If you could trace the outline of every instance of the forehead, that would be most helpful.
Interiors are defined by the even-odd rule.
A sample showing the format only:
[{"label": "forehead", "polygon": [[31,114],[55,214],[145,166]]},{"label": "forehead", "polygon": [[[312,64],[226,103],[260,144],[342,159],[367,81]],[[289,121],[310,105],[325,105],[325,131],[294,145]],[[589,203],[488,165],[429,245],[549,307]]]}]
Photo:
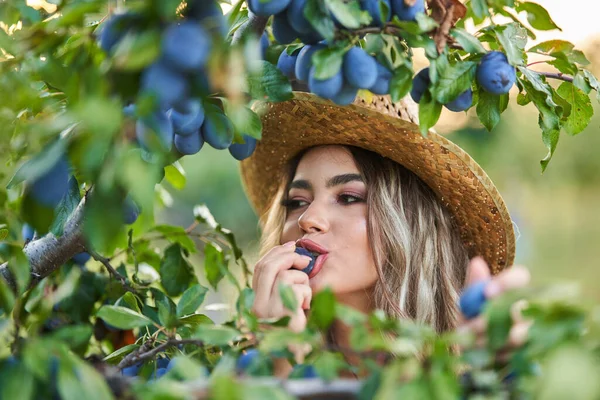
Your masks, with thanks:
[{"label": "forehead", "polygon": [[342,173],[357,173],[359,172],[351,153],[347,148],[337,145],[328,145],[326,146],[320,146],[309,149],[302,157],[296,170],[295,178],[303,178],[322,176],[330,176]]}]

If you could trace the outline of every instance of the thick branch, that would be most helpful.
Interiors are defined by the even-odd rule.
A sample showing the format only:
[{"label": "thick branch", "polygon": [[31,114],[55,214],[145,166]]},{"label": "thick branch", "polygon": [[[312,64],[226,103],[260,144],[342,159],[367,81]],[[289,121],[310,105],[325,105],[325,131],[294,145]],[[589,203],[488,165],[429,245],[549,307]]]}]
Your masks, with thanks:
[{"label": "thick branch", "polygon": [[118,365],[118,368],[121,369],[140,363],[153,358],[158,354],[170,347],[177,346],[181,344],[194,344],[198,346],[203,346],[203,342],[199,340],[189,339],[183,339],[179,340],[173,339],[169,339],[164,343],[152,349],[153,341],[152,339],[144,343],[140,348],[124,357]]},{"label": "thick branch", "polygon": [[268,17],[261,17],[249,12],[249,19],[241,26],[237,29],[233,36],[232,40],[232,44],[236,44],[240,42],[243,37],[248,35],[253,34],[258,37],[262,36],[268,21]]},{"label": "thick branch", "polygon": [[568,82],[573,82],[573,77],[564,74],[559,72],[559,73],[546,72],[538,71],[532,71],[540,75],[542,75],[548,78],[556,79]]},{"label": "thick branch", "polygon": [[[84,207],[87,196],[84,196],[65,224],[62,236],[57,237],[50,233],[39,239],[27,243],[23,251],[28,259],[31,267],[31,278],[30,287],[32,287],[68,261],[72,257],[76,254],[85,251],[85,244],[83,232]],[[0,275],[9,285],[15,291],[17,286],[7,262],[0,266]]]}]

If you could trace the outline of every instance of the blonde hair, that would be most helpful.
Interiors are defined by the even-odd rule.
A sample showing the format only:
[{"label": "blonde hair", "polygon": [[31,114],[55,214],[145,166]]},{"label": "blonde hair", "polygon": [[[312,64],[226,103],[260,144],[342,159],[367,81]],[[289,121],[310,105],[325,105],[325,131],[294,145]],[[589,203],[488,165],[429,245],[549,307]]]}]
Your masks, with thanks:
[{"label": "blonde hair", "polygon": [[[440,333],[456,326],[458,315],[457,300],[463,283],[468,262],[468,256],[451,216],[432,191],[419,177],[401,165],[376,153],[356,147],[344,146],[351,154],[367,186],[368,239],[378,274],[378,279],[373,291],[375,307],[396,318],[407,318],[427,324]],[[280,204],[287,194],[287,189],[293,178],[298,164],[307,149],[295,157],[290,163],[267,214],[260,220],[263,230],[260,252],[261,256],[274,246],[279,244],[285,220],[285,208]]]}]

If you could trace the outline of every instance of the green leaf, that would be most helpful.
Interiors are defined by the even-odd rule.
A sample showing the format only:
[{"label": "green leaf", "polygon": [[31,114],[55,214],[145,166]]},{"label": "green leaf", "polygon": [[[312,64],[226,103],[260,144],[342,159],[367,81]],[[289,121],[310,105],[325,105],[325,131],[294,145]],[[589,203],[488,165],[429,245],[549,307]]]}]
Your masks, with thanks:
[{"label": "green leaf", "polygon": [[476,110],[478,117],[483,125],[485,126],[488,131],[492,131],[495,126],[499,123],[501,111],[500,106],[501,100],[501,96],[488,93],[484,90],[479,90],[479,100],[477,104]]},{"label": "green leaf", "polygon": [[65,326],[56,331],[52,334],[52,338],[58,340],[63,341],[68,346],[72,349],[76,349],[81,346],[86,349],[93,333],[92,325],[68,325],[70,326]]},{"label": "green leaf", "polygon": [[106,381],[100,373],[94,368],[81,360],[77,359],[73,356],[69,363],[65,359],[61,359],[58,375],[58,388],[61,398],[65,400],[78,400],[83,398],[93,400],[108,400],[114,398],[110,389]]},{"label": "green leaf", "polygon": [[199,284],[195,284],[186,290],[181,297],[178,302],[177,307],[177,316],[180,317],[190,314],[193,314],[200,306],[203,302],[209,289]]},{"label": "green leaf", "polygon": [[160,54],[161,36],[161,32],[157,30],[145,30],[126,34],[124,38],[117,43],[113,54],[114,66],[118,69],[129,71],[135,71],[140,70],[149,65],[157,59]]},{"label": "green leaf", "polygon": [[287,77],[274,65],[266,61],[259,61],[261,69],[255,73],[248,75],[249,92],[252,98],[266,100],[276,102],[286,101],[293,98],[292,87]]},{"label": "green leaf", "polygon": [[179,322],[183,324],[193,325],[208,324],[214,324],[214,322],[207,316],[203,314],[190,314],[179,318]]},{"label": "green leaf", "polygon": [[327,40],[329,41],[333,40],[336,31],[334,23],[326,6],[324,1],[318,0],[307,0],[304,10],[304,15],[315,29],[318,32]]},{"label": "green leaf", "polygon": [[390,85],[390,95],[393,102],[397,102],[401,100],[410,90],[412,86],[412,70],[406,67],[401,67],[393,71],[395,72],[392,77]]},{"label": "green leaf", "polygon": [[480,41],[474,36],[469,33],[465,30],[461,28],[455,28],[450,31],[451,34],[463,48],[466,52],[476,54],[485,54],[487,51]]},{"label": "green leaf", "polygon": [[528,52],[535,53],[555,57],[555,58],[567,60],[572,63],[576,63],[582,65],[588,65],[589,61],[581,51],[575,49],[575,45],[567,41],[561,40],[550,40],[537,44],[526,51]]},{"label": "green leaf", "polygon": [[54,235],[58,237],[62,235],[65,224],[70,216],[77,207],[81,199],[81,197],[78,183],[75,177],[73,175],[69,180],[69,185],[68,192],[62,198],[55,211],[55,218],[50,228],[50,230]]},{"label": "green leaf", "polygon": [[285,308],[290,311],[295,312],[298,307],[298,303],[294,292],[290,286],[280,282],[278,288],[280,297]]},{"label": "green leaf", "polygon": [[66,142],[63,140],[57,140],[48,145],[39,153],[20,167],[16,172],[7,185],[7,189],[11,189],[23,181],[33,181],[41,177],[49,170],[64,156],[66,148]]},{"label": "green leaf", "polygon": [[335,306],[336,304],[333,292],[329,289],[326,289],[314,295],[311,302],[311,311],[309,319],[309,323],[325,331],[330,326],[334,319],[335,315]]},{"label": "green leaf", "polygon": [[128,308],[139,313],[141,313],[138,302],[134,294],[130,292],[127,292],[120,298],[116,301],[114,305],[116,306],[120,306]]},{"label": "green leaf", "polygon": [[21,294],[26,290],[29,285],[31,278],[31,271],[30,264],[28,259],[21,249],[19,249],[14,251],[8,263],[8,267],[12,274],[15,279],[17,287],[18,293]]},{"label": "green leaf", "polygon": [[558,95],[559,95],[571,105],[571,112],[563,126],[566,132],[571,135],[576,135],[585,129],[590,122],[593,115],[593,109],[589,97],[579,89],[569,82],[563,82],[557,90]]},{"label": "green leaf", "polygon": [[489,7],[487,3],[487,0],[470,0],[469,4],[472,11],[475,16],[476,17],[481,20],[486,16],[490,16],[489,11]]},{"label": "green leaf", "polygon": [[561,30],[554,22],[545,8],[540,5],[536,3],[530,2],[524,2],[520,3],[517,3],[516,10],[519,12],[525,11],[527,14],[527,18],[529,23],[534,29],[541,30],[552,30],[556,29]]},{"label": "green leaf", "polygon": [[117,350],[111,353],[104,358],[103,361],[108,362],[117,362],[121,360],[126,355],[137,349],[142,345],[138,344],[133,343],[135,344],[130,344],[120,348]]},{"label": "green leaf", "polygon": [[172,300],[161,291],[154,288],[152,290],[158,310],[158,316],[160,323],[164,326],[168,328],[174,327],[178,321],[176,311],[176,306]]},{"label": "green leaf", "polygon": [[158,225],[153,228],[153,231],[159,232],[164,235],[165,239],[174,244],[178,244],[188,252],[191,253],[196,253],[197,251],[196,246],[194,242],[189,236],[183,227],[168,225]]},{"label": "green leaf", "polygon": [[3,367],[0,370],[0,398],[5,399],[19,399],[28,400],[34,398],[35,378],[31,372],[26,368],[24,364],[20,363],[15,364],[5,363]]},{"label": "green leaf", "polygon": [[195,277],[192,271],[192,268],[183,256],[181,252],[181,248],[179,244],[173,244],[166,249],[160,267],[160,273],[162,285],[169,296],[178,296],[185,290],[186,290]]},{"label": "green leaf", "polygon": [[225,346],[230,344],[233,340],[237,338],[240,334],[237,330],[226,326],[202,324],[198,326],[193,335],[194,338],[201,340],[208,345]]},{"label": "green leaf", "polygon": [[436,70],[437,74],[437,80],[430,89],[435,100],[441,104],[446,104],[453,100],[461,94],[470,88],[476,72],[477,63],[467,61],[452,64],[448,63],[439,63]]},{"label": "green leaf", "polygon": [[177,190],[181,190],[185,187],[186,183],[186,179],[185,172],[182,168],[178,168],[173,165],[169,165],[164,168],[166,181]]},{"label": "green leaf", "polygon": [[152,324],[151,320],[145,316],[126,307],[105,305],[99,309],[97,316],[107,322],[107,323],[120,329],[126,330],[138,327],[146,326]]},{"label": "green leaf", "polygon": [[5,224],[0,224],[0,241],[1,241],[5,240],[10,232],[7,225]]},{"label": "green leaf", "polygon": [[356,1],[346,2],[342,0],[324,0],[325,4],[330,11],[345,28],[356,29],[362,25],[366,25],[370,23],[372,19],[368,12],[362,10],[358,2]]},{"label": "green leaf", "polygon": [[[257,113],[245,106],[234,107],[226,106],[226,113],[232,122],[237,133],[248,135],[256,139],[260,140],[262,136],[262,123],[260,118]],[[228,101],[226,104],[230,104]]]},{"label": "green leaf", "polygon": [[339,373],[346,365],[346,364],[341,354],[337,353],[327,352],[322,352],[316,360],[314,364],[316,370],[319,377],[326,381],[330,381],[337,377]]},{"label": "green leaf", "polygon": [[218,247],[211,243],[207,243],[204,250],[205,260],[205,271],[206,277],[211,286],[217,291],[218,284],[225,275],[224,271],[227,267],[222,250]]},{"label": "green leaf", "polygon": [[432,127],[436,124],[440,116],[442,108],[442,104],[433,99],[431,94],[429,90],[426,90],[423,94],[419,103],[419,117],[421,134],[426,137],[429,130]]},{"label": "green leaf", "polygon": [[420,30],[420,33],[425,33],[430,32],[437,28],[439,25],[434,19],[428,16],[424,13],[417,13],[415,17],[417,23]]},{"label": "green leaf", "polygon": [[510,64],[514,66],[524,65],[525,59],[524,49],[527,42],[527,31],[520,25],[516,23],[511,23],[501,26],[496,26],[494,30],[496,33],[498,40],[502,46]]},{"label": "green leaf", "polygon": [[3,310],[5,314],[9,314],[13,309],[15,300],[15,296],[13,292],[4,279],[0,276],[0,309]]},{"label": "green leaf", "polygon": [[582,70],[583,75],[585,79],[592,89],[593,88],[597,93],[597,99],[599,103],[600,101],[600,83],[597,79],[590,71],[586,70]]},{"label": "green leaf", "polygon": [[547,83],[545,77],[539,74],[524,67],[517,67],[523,74],[523,79],[531,84],[531,88],[536,92],[539,92],[541,97],[545,97],[545,101],[548,106],[553,108],[558,105],[553,101],[552,94],[553,90],[551,86]]},{"label": "green leaf", "polygon": [[346,53],[346,49],[342,48],[332,48],[328,47],[317,51],[312,55],[312,61],[315,68],[315,78],[321,80],[329,79],[338,73],[342,67],[344,55]]}]

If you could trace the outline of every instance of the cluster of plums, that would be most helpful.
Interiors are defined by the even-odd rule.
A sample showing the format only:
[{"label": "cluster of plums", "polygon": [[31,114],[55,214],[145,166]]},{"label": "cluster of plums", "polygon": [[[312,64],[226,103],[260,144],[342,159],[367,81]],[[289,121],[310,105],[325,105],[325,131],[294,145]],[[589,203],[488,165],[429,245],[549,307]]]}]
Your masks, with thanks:
[{"label": "cluster of plums", "polygon": [[[516,71],[514,66],[510,65],[505,54],[498,51],[491,51],[482,57],[481,61],[476,70],[476,78],[480,87],[487,92],[495,95],[499,95],[507,93],[516,81]],[[431,82],[429,75],[429,68],[424,68],[414,77],[411,92],[411,96],[415,102],[419,102],[423,94],[428,88]],[[450,102],[444,105],[448,109],[455,112],[464,111],[471,107],[473,99],[473,93],[471,87]]]},{"label": "cluster of plums", "polygon": [[[162,33],[159,56],[156,61],[142,71],[140,82],[140,93],[153,98],[155,107],[152,112],[139,115],[134,105],[125,107],[124,112],[126,116],[137,118],[135,131],[138,144],[146,151],[164,153],[172,152],[173,145],[180,156],[197,154],[206,142],[217,150],[228,149],[232,156],[239,160],[249,157],[255,149],[256,140],[248,135],[243,135],[244,143],[234,143],[234,127],[221,108],[213,103],[202,101],[202,96],[210,93],[210,83],[207,78],[206,68],[216,36],[224,36],[227,32],[227,27],[220,7],[215,0],[209,1],[190,1],[186,9],[184,18],[167,26]],[[105,52],[112,54],[122,39],[135,28],[135,23],[140,17],[134,13],[115,14],[104,26],[99,34],[99,43]]]}]

